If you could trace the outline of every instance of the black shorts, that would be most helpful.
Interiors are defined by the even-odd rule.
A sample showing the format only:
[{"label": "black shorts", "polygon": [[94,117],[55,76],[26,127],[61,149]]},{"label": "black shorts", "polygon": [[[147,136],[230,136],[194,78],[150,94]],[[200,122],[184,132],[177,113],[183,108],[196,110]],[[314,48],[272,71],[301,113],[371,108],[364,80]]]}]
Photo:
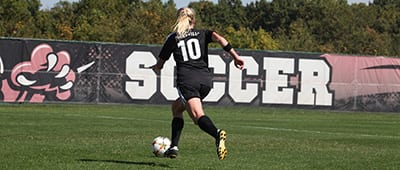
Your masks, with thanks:
[{"label": "black shorts", "polygon": [[200,84],[185,84],[181,85],[177,85],[179,86],[177,87],[180,98],[182,99],[184,103],[190,99],[196,97],[200,98],[202,100],[208,95],[211,89],[211,87],[206,85]]}]

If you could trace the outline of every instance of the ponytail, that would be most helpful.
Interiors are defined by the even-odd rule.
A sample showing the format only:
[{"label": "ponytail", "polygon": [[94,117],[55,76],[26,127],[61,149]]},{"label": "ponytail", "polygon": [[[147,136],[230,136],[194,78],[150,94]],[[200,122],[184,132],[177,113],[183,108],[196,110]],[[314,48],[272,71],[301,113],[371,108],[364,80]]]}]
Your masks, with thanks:
[{"label": "ponytail", "polygon": [[191,29],[195,22],[195,14],[192,8],[180,8],[177,13],[177,19],[173,27],[173,31],[176,32],[178,37],[186,36],[184,35]]}]

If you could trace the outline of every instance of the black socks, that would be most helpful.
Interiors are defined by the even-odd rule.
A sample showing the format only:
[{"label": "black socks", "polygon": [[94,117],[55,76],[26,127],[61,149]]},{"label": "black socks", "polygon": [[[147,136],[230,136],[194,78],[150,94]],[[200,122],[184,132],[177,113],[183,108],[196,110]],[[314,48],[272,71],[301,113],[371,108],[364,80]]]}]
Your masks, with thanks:
[{"label": "black socks", "polygon": [[171,128],[172,126],[171,147],[176,146],[178,146],[179,141],[182,130],[184,126],[184,120],[181,118],[174,117],[172,121]]},{"label": "black socks", "polygon": [[201,117],[198,120],[198,126],[204,131],[215,138],[216,139],[218,138],[218,134],[217,129],[211,120],[208,116],[205,115]]},{"label": "black socks", "polygon": [[[181,133],[184,126],[184,119],[180,118],[174,117],[172,121],[171,128],[172,126],[171,143],[171,147],[178,146]],[[198,125],[202,130],[210,135],[216,139],[218,138],[218,130],[215,126],[211,120],[208,116],[204,115],[198,119]]]}]

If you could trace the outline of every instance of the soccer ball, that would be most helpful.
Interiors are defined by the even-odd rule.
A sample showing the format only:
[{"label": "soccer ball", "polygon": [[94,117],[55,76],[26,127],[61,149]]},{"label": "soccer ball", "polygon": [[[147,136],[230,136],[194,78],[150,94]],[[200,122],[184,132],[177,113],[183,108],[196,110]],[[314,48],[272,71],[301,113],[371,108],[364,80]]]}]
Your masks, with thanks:
[{"label": "soccer ball", "polygon": [[160,157],[164,157],[164,153],[168,150],[171,144],[171,142],[167,137],[163,137],[159,136],[154,139],[152,143],[152,149],[155,156]]}]

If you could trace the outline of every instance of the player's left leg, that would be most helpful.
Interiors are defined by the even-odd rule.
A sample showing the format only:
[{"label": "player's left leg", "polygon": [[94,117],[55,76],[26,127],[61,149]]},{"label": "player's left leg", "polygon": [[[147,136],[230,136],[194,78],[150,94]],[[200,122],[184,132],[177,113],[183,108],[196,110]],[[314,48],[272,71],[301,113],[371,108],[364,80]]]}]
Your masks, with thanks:
[{"label": "player's left leg", "polygon": [[171,135],[172,141],[171,146],[178,146],[179,141],[182,130],[184,126],[183,112],[185,111],[185,106],[181,101],[181,99],[177,99],[172,105],[172,106],[171,110],[173,114],[173,118],[171,126],[172,130],[172,137]]},{"label": "player's left leg", "polygon": [[171,109],[173,116],[173,117],[171,125],[171,145],[170,149],[167,150],[165,154],[166,157],[175,158],[177,157],[178,151],[178,146],[182,130],[184,126],[183,111],[185,111],[185,106],[181,101],[181,99],[177,99],[172,105]]}]

